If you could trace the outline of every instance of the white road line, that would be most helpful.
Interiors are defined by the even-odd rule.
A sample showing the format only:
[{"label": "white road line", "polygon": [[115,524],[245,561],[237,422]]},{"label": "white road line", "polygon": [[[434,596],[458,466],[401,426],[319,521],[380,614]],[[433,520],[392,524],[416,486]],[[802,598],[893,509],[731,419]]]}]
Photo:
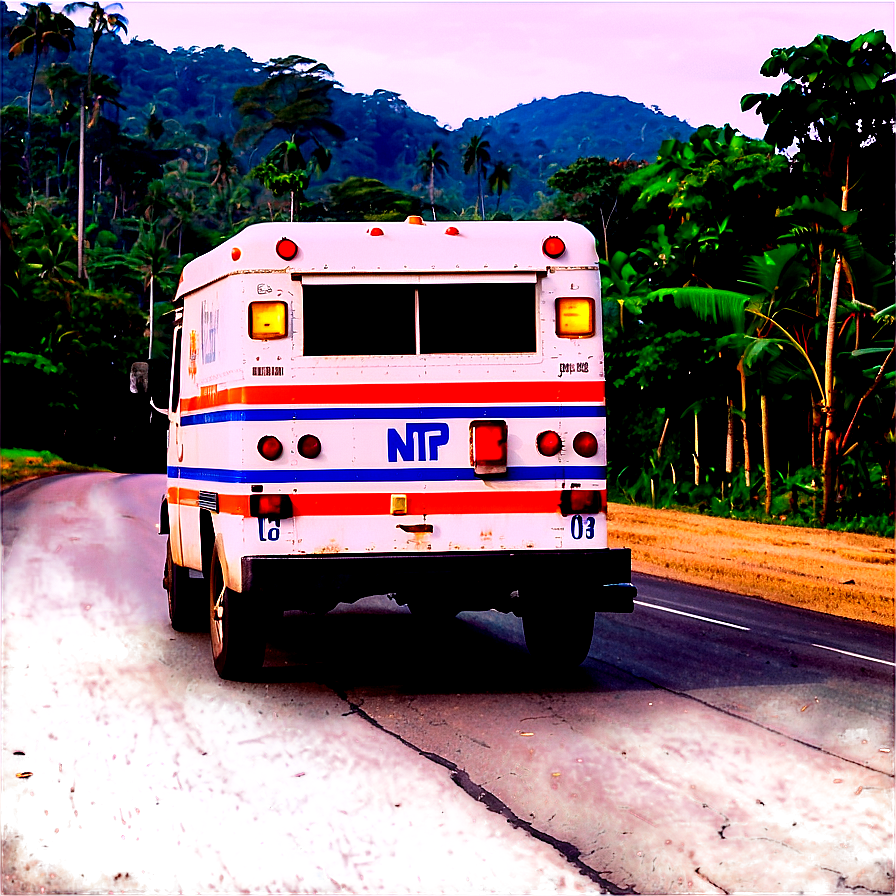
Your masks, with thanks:
[{"label": "white road line", "polygon": [[706,617],[685,612],[636,600],[635,599],[634,603],[641,606],[691,618],[744,631],[751,631],[746,627]]},{"label": "white road line", "polygon": [[867,656],[837,649],[818,644],[814,644],[811,646],[818,648],[857,658],[893,667],[896,667],[896,663]]}]

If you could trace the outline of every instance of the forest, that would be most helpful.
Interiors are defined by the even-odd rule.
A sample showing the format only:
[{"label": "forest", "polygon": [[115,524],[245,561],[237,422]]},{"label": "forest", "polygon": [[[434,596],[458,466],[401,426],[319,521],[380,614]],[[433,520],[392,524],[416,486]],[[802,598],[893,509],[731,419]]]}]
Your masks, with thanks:
[{"label": "forest", "polygon": [[[751,139],[726,125],[691,126],[623,98],[586,93],[528,104],[451,132],[383,88],[371,96],[344,93],[326,63],[299,55],[256,62],[237,49],[165,50],[148,41],[123,41],[129,25],[124,5],[75,2],[55,13],[47,3],[23,4],[21,14],[0,3],[3,66],[0,88],[2,444],[55,451],[69,460],[118,470],[165,467],[128,390],[129,363],[142,357],[167,364],[174,289],[183,264],[253,222],[273,220],[391,220],[415,213],[442,219],[572,219],[591,228],[602,266],[611,499],[805,525],[826,525],[892,536],[894,499],[894,108],[894,54],[881,31],[845,39],[811,34],[806,46],[774,49],[756,65],[764,76],[787,75],[779,91],[732,98],[762,117],[765,139]],[[69,16],[88,10],[88,27],[76,27]]]}]

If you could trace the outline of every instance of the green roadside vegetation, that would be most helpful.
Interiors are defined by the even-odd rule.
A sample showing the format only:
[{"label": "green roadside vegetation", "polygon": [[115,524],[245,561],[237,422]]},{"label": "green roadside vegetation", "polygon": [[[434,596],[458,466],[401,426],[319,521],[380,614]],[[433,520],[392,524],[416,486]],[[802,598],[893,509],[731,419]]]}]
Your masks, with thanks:
[{"label": "green roadside vegetation", "polygon": [[[263,221],[381,221],[419,213],[444,220],[526,218],[579,221],[594,233],[601,266],[610,498],[621,503],[780,524],[848,530],[892,537],[896,496],[894,235],[894,53],[880,30],[847,39],[807,34],[807,45],[774,49],[758,70],[767,78],[788,77],[776,92],[732,97],[732,109],[756,110],[767,128],[763,140],[751,139],[728,125],[706,124],[645,146],[642,159],[589,124],[593,139],[573,141],[580,158],[559,160],[569,117],[542,119],[548,100],[449,133],[387,91],[347,97],[325,63],[297,55],[256,65],[237,49],[163,51],[146,41],[121,42],[129,24],[118,4],[93,4],[88,30],[41,2],[16,13],[0,0],[0,49],[7,58],[0,79],[16,86],[0,113],[0,298],[4,325],[0,387],[4,442],[40,446],[77,464],[132,471],[164,470],[164,420],[154,418],[127,382],[131,361],[152,359],[154,383],[167,383],[176,285],[184,265],[252,223]],[[645,134],[622,101],[612,105],[621,130]],[[20,462],[32,472],[42,461]]]},{"label": "green roadside vegetation", "polygon": [[5,487],[29,479],[63,473],[92,472],[102,471],[103,468],[70,463],[48,451],[40,451],[12,448],[14,449],[0,449],[0,486]]}]

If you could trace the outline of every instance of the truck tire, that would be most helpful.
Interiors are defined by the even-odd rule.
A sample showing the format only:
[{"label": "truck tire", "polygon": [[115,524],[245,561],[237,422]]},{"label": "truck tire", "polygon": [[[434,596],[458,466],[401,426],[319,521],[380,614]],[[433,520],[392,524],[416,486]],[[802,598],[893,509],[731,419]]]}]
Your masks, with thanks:
[{"label": "truck tire", "polygon": [[206,581],[190,577],[188,569],[174,564],[172,557],[170,536],[169,535],[163,585],[167,592],[169,616],[173,630],[180,632],[196,632],[207,631],[208,623],[206,591]]},{"label": "truck tire", "polygon": [[212,552],[209,580],[209,604],[212,656],[217,673],[221,678],[229,680],[253,680],[263,665],[266,640],[265,615],[262,607],[251,592],[235,592],[226,586],[216,544]]},{"label": "truck tire", "polygon": [[586,608],[570,606],[540,607],[527,609],[523,617],[523,627],[527,649],[534,660],[540,665],[552,668],[574,668],[582,664],[588,655],[594,632],[595,611]]}]

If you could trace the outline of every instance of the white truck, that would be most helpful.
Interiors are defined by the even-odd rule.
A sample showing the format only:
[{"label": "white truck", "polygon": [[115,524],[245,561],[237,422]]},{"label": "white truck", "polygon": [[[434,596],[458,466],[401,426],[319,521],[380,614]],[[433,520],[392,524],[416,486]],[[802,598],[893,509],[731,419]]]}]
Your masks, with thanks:
[{"label": "white truck", "polygon": [[159,528],[169,538],[165,575],[172,626],[181,631],[210,626],[214,666],[223,678],[251,677],[263,664],[268,623],[286,609],[322,612],[369,595],[388,594],[413,612],[447,619],[464,610],[493,609],[522,616],[528,651],[546,664],[580,664],[589,653],[596,612],[632,612],[634,596],[629,550],[607,548],[606,430],[599,269],[592,235],[570,222],[430,222],[414,215],[402,223],[258,223],[186,265],[177,293],[168,417],[167,487]]}]

